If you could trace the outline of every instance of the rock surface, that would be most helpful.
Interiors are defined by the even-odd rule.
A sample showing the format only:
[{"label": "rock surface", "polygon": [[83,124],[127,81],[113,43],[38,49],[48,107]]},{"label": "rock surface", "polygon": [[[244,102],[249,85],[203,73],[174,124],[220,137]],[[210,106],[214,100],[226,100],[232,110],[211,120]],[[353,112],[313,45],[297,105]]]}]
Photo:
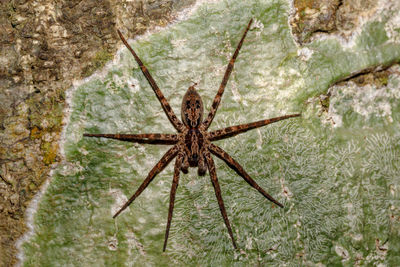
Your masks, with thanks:
[{"label": "rock surface", "polygon": [[355,29],[375,15],[382,2],[371,0],[298,0],[294,0],[293,3],[295,9],[295,13],[292,17],[290,22],[292,27],[293,33],[300,44],[311,41],[317,34],[337,34],[346,38],[353,34]]},{"label": "rock surface", "polygon": [[[0,104],[0,188],[0,263],[7,267],[16,263],[16,251],[13,245],[26,229],[24,219],[27,205],[49,175],[51,169],[63,159],[58,148],[65,109],[65,91],[71,87],[74,81],[89,76],[112,59],[120,43],[115,29],[122,29],[126,37],[133,37],[155,26],[164,26],[175,17],[178,11],[193,4],[194,1],[179,1],[175,0],[155,1],[151,0],[141,1],[66,1],[16,1],[1,1],[0,32]],[[284,23],[255,23],[256,31],[262,31],[264,26],[268,27],[267,32],[278,33],[274,37],[262,37],[268,40],[284,39],[284,43],[277,42],[279,46],[286,45],[287,50],[279,63],[284,65],[293,59],[293,53],[308,64],[326,60],[324,57],[312,59],[312,53],[318,54],[320,47],[311,45],[302,49],[302,45],[311,43],[321,37],[339,36],[348,41],[355,32],[360,33],[360,27],[376,15],[382,9],[393,9],[395,1],[378,1],[345,0],[329,1],[295,0],[292,4],[295,12],[290,20],[291,30],[300,46],[298,50],[293,47],[289,38],[279,36],[287,34]],[[377,60],[377,65],[345,64],[345,66],[354,66],[341,73],[339,64],[333,67],[328,64],[323,65],[313,73],[307,73],[319,86],[309,83],[311,91],[305,86],[304,95],[295,96],[299,100],[307,100],[311,115],[320,114],[322,120],[328,124],[349,123],[346,116],[337,110],[345,110],[352,114],[359,112],[367,116],[372,111],[360,109],[354,110],[346,105],[349,96],[363,89],[371,96],[377,89],[385,88],[378,97],[390,98],[392,89],[395,83],[390,81],[398,79],[398,67],[387,68],[399,60],[387,61],[383,54],[381,61]],[[399,205],[392,200],[387,224],[391,227],[388,235],[392,235],[392,240],[388,243],[385,235],[377,236],[373,247],[369,246],[371,236],[363,236],[357,225],[350,225],[340,229],[328,224],[337,222],[336,217],[340,218],[340,211],[323,214],[327,222],[327,230],[321,234],[325,237],[309,244],[317,246],[326,242],[325,236],[334,241],[329,255],[335,263],[342,261],[345,265],[350,261],[355,264],[384,261],[389,254],[394,259],[393,245],[398,238]],[[259,241],[259,234],[270,240],[281,234],[277,231],[269,233],[256,228],[254,233],[251,227],[238,230],[248,252],[242,251],[233,257],[237,260],[254,263],[258,260],[273,259],[282,248],[277,242],[265,244]],[[287,147],[300,150],[311,159],[319,160],[319,152],[324,153],[325,146],[314,145],[310,143],[308,148],[296,147],[290,140],[291,136],[298,140],[311,135],[311,131],[298,133],[292,130],[298,126],[292,127],[272,128],[270,138],[280,136],[284,141],[282,147],[269,144],[277,150],[269,151],[258,137],[250,139],[260,150],[271,152],[276,162],[281,156],[291,160],[297,156],[286,151]],[[198,214],[192,212],[190,217],[185,217],[186,213],[192,206],[185,210],[181,202],[182,218],[191,219],[196,216],[200,217],[197,227],[201,226],[201,231],[212,230],[210,235],[218,240],[225,240],[224,234],[215,233],[213,227],[219,223],[208,224],[201,221],[210,219],[203,202],[195,199],[191,203],[197,207]],[[377,134],[375,139],[370,137],[364,143],[355,141],[371,150],[370,154],[363,150],[364,156],[378,157],[372,148],[388,146],[386,161],[394,164],[396,160],[390,156],[395,138]],[[282,188],[281,196],[290,203],[302,192],[307,196],[308,192],[301,191],[303,183],[297,185],[295,178],[287,180],[283,177],[273,177],[273,184],[281,184]],[[301,220],[288,213],[288,223],[295,228],[290,228],[291,235],[301,236],[304,240],[313,239],[315,232],[307,232],[308,228],[303,228],[305,223],[313,220],[307,216],[307,211],[315,212],[314,207],[307,207],[305,213],[307,219]],[[295,239],[296,248],[294,254],[299,263],[306,264],[312,262],[316,263],[315,259],[325,259],[311,246],[307,247],[302,239]],[[395,41],[397,28],[393,27],[386,30],[385,36],[379,36],[380,28],[377,26],[376,35],[370,37],[366,36],[362,41],[366,46],[370,45],[373,53],[390,49],[381,45],[390,37]],[[226,58],[235,43],[235,38],[228,33],[233,29],[220,29],[215,25],[217,29],[210,27],[212,34],[222,34],[224,40],[233,40],[223,43],[224,52],[212,51],[213,56]],[[226,112],[234,108],[251,107],[255,112],[258,103],[242,95],[233,83],[233,99],[240,104],[229,102]],[[159,255],[140,243],[133,230],[124,237],[129,245],[139,252],[139,257],[144,257],[149,254]],[[196,243],[199,249],[201,245],[188,238],[188,243],[174,244],[178,255],[170,255],[174,262],[191,262],[193,255],[189,255],[184,259],[178,258]],[[347,152],[339,147],[331,153],[327,153],[327,157],[335,158],[337,154],[345,154],[351,159],[359,157],[360,151],[351,146]],[[383,117],[388,123],[395,114],[387,113],[387,106],[382,105],[375,108],[381,113],[372,115],[372,120]],[[200,195],[205,187],[191,181],[183,191]],[[199,238],[207,236],[206,232],[189,232],[193,230],[183,221],[176,220],[178,226]],[[110,237],[108,244],[109,251],[116,251],[121,243],[121,237]],[[154,122],[159,114],[155,115],[149,111],[148,120],[139,122],[154,127],[161,126]],[[348,233],[350,241],[337,240],[331,229]],[[394,199],[398,196],[398,182],[387,186],[390,190],[386,193]],[[380,170],[372,170],[371,173],[389,177],[395,172],[389,168]],[[349,169],[354,168],[351,164],[360,162],[350,160],[340,170],[340,175],[346,176]],[[356,207],[345,203],[349,212],[348,217],[353,216],[363,204],[356,202]],[[301,80],[299,75],[287,72],[288,85],[295,80]],[[109,195],[117,201],[123,194],[119,191],[110,190]],[[330,187],[322,187],[321,203],[329,205],[324,199]],[[244,188],[242,194],[239,185],[233,184],[239,195],[247,195],[250,188]],[[304,166],[305,171],[324,171],[323,167]],[[349,180],[349,184],[339,188],[344,190],[349,186],[357,187],[359,180]],[[62,193],[53,188],[55,199],[44,199],[56,203]],[[89,146],[96,160],[97,152],[102,155],[105,151],[96,151],[99,146]],[[249,204],[258,207],[260,198],[250,197]],[[131,152],[127,155],[122,155],[129,163],[138,153]],[[245,153],[250,153],[252,160],[247,162],[248,166],[258,156],[248,149]],[[271,9],[281,13],[287,10],[272,4]],[[242,220],[250,221],[254,214],[244,213]],[[334,187],[345,181],[326,181]],[[210,67],[205,71],[220,73],[220,69]],[[55,209],[47,211],[56,215],[65,212]],[[171,41],[173,47],[181,47],[179,40]],[[273,71],[268,73],[268,77],[284,75]],[[289,166],[279,164],[271,169],[284,169]],[[104,120],[101,118],[92,125],[95,129]],[[167,79],[172,73],[161,73],[162,79]],[[232,143],[242,148],[245,145],[237,140]],[[365,212],[371,214],[380,214],[367,208]],[[375,184],[375,180],[362,181],[366,184]],[[253,172],[264,171],[255,166]],[[204,17],[208,16],[207,9],[203,9]],[[270,99],[270,95],[266,92],[263,98]],[[73,166],[71,172],[77,172],[77,166]],[[363,121],[352,117],[351,122]],[[241,25],[234,25],[239,33]],[[232,213],[240,209],[234,205]],[[271,218],[261,213],[260,218]],[[233,193],[227,193],[228,202]],[[215,203],[206,196],[206,202]],[[31,251],[30,257],[35,259],[35,254]],[[85,156],[90,152],[80,150]],[[109,87],[122,89],[114,84]],[[341,244],[351,243],[350,248]],[[216,227],[223,233],[224,227]],[[46,209],[41,211],[41,215],[47,213]],[[318,84],[318,79],[327,81]],[[118,126],[110,123],[111,129]],[[374,197],[379,198],[380,190]],[[146,102],[151,92],[144,98]],[[330,161],[340,165],[340,161]],[[152,229],[142,230],[151,233]],[[282,221],[280,225],[285,225],[286,221]],[[192,54],[185,54],[189,59]],[[226,249],[230,251],[229,242]],[[163,60],[170,58],[164,55]],[[384,70],[379,69],[382,63]],[[357,171],[363,168],[356,166]],[[176,99],[173,92],[171,98]],[[122,156],[116,152],[117,158]],[[143,218],[139,218],[138,226]],[[178,241],[180,233],[176,233]],[[273,55],[279,58],[283,55]],[[233,197],[231,203],[236,203]],[[214,240],[208,240],[212,245]],[[206,258],[202,263],[208,263]],[[279,68],[278,62],[274,67]],[[319,110],[313,113],[314,108]],[[395,37],[390,36],[391,31]],[[277,214],[274,210],[270,213]],[[59,178],[64,176],[57,174]]]}]

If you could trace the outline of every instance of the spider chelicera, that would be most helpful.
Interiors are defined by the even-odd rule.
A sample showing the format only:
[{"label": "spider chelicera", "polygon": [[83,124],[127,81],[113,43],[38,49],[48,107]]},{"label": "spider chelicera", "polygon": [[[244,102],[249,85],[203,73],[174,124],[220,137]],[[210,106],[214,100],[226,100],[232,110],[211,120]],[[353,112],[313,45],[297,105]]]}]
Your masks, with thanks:
[{"label": "spider chelicera", "polygon": [[252,22],[251,18],[227,67],[221,84],[212,104],[207,118],[203,121],[203,102],[194,85],[190,86],[183,98],[181,109],[182,123],[177,117],[149,72],[135,52],[127,42],[119,30],[118,33],[122,41],[131,52],[157,97],[169,120],[178,132],[177,134],[162,134],[158,133],[140,134],[83,134],[87,137],[101,137],[136,143],[147,144],[173,145],[153,168],[137,190],[112,218],[116,217],[125,209],[142,193],[155,177],[159,173],[176,157],[170,199],[168,215],[163,252],[166,248],[173,213],[175,196],[179,181],[180,172],[188,173],[188,167],[198,167],[198,176],[204,176],[208,169],[222,216],[235,249],[237,247],[223,201],[212,154],[221,159],[250,185],[258,191],[266,198],[280,207],[284,206],[276,200],[261,188],[249,175],[240,164],[221,148],[210,142],[228,138],[247,131],[289,118],[301,116],[298,114],[294,114],[263,120],[241,125],[232,126],[219,130],[208,132],[207,130],[212,122],[217,110],[236,59]]}]

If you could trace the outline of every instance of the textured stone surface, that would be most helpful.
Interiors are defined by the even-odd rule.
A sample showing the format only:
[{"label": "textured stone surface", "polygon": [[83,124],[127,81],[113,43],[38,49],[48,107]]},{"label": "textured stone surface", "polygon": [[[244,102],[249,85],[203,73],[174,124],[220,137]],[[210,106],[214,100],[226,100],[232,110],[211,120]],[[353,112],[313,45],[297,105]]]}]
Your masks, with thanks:
[{"label": "textured stone surface", "polygon": [[13,245],[25,230],[24,221],[24,214],[28,202],[47,178],[52,165],[60,160],[58,143],[62,126],[63,111],[65,107],[65,90],[72,86],[72,81],[88,76],[111,59],[119,40],[116,32],[117,28],[126,29],[129,37],[142,33],[147,29],[156,26],[162,26],[175,17],[176,12],[194,1],[176,1],[172,0],[158,1],[78,1],[74,0],[56,1],[17,1],[1,1],[0,12],[0,174],[0,261],[5,267],[15,263],[15,249]]},{"label": "textured stone surface", "polygon": [[130,207],[114,221],[111,214],[134,192],[150,169],[168,148],[162,146],[138,145],[108,140],[82,137],[82,133],[108,133],[173,132],[154,95],[131,55],[125,48],[119,51],[111,64],[75,87],[71,99],[71,113],[63,149],[67,160],[58,166],[34,218],[34,232],[23,246],[25,265],[143,265],[224,266],[285,265],[302,266],[325,265],[392,265],[399,261],[399,204],[400,79],[398,62],[400,58],[399,5],[398,1],[382,1],[378,11],[362,23],[352,25],[354,33],[345,38],[339,33],[315,35],[310,42],[295,43],[288,20],[292,3],[284,0],[245,1],[231,0],[204,3],[186,19],[167,28],[131,42],[165,94],[174,110],[178,110],[184,93],[189,85],[196,81],[206,108],[210,106],[234,47],[250,17],[256,19],[241,51],[214,122],[210,129],[301,111],[303,117],[272,125],[217,143],[238,160],[260,185],[284,204],[285,209],[277,209],[217,159],[216,165],[227,210],[240,250],[234,252],[221,217],[209,177],[198,177],[194,171],[181,177],[167,252],[161,254],[172,174],[172,165],[165,169]]},{"label": "textured stone surface", "polygon": [[290,22],[296,39],[299,43],[308,42],[315,36],[322,33],[330,34],[334,33],[344,37],[348,37],[353,34],[357,28],[374,15],[375,15],[378,9],[383,7],[384,1],[364,0],[294,0],[293,3],[295,9],[295,13]]},{"label": "textured stone surface", "polygon": [[[208,180],[196,181],[193,175],[186,179],[187,186],[180,186],[181,194],[187,198],[178,202],[171,240],[172,251],[163,258],[164,262],[208,264],[213,262],[266,263],[296,261],[300,264],[316,263],[320,260],[326,263],[360,264],[396,262],[399,241],[399,196],[398,167],[399,136],[391,133],[398,114],[398,66],[380,72],[379,65],[393,65],[394,43],[400,41],[398,19],[368,25],[359,39],[359,49],[342,52],[342,43],[328,42],[318,43],[318,37],[342,36],[346,40],[361,32],[360,27],[383,11],[390,9],[396,14],[395,1],[303,1],[292,2],[297,11],[290,23],[297,42],[305,44],[316,39],[317,43],[295,49],[286,24],[289,9],[279,1],[272,1],[265,12],[271,20],[260,19],[255,25],[256,44],[266,43],[260,49],[248,66],[258,65],[263,71],[256,73],[254,84],[242,83],[247,74],[236,70],[245,67],[238,62],[231,87],[230,99],[220,111],[228,115],[215,119],[218,125],[227,120],[231,123],[246,122],[245,118],[236,116],[238,110],[252,115],[264,109],[264,115],[276,115],[286,107],[284,100],[289,100],[285,85],[302,91],[291,99],[303,103],[308,100],[305,115],[306,125],[291,124],[252,134],[244,141],[236,139],[224,145],[259,179],[272,177],[262,184],[290,204],[289,210],[282,213],[273,209],[247,187],[235,182],[238,177],[219,165],[221,176],[229,177],[225,183],[225,198],[233,209],[229,211],[244,249],[233,256]],[[0,25],[0,263],[7,267],[15,262],[14,243],[25,230],[24,217],[27,204],[46,179],[52,166],[61,160],[58,144],[65,105],[65,90],[71,87],[73,80],[89,76],[112,58],[119,43],[115,30],[120,27],[127,37],[133,37],[157,25],[164,26],[184,7],[194,1],[43,1],[1,1]],[[27,244],[30,259],[45,262],[39,255],[49,255],[47,264],[53,259],[68,260],[66,251],[57,251],[53,243],[64,245],[69,254],[75,252],[74,241],[81,237],[87,219],[100,218],[101,227],[89,228],[90,238],[81,243],[89,258],[110,263],[119,262],[112,255],[107,259],[101,258],[109,251],[122,254],[120,261],[134,257],[149,260],[158,259],[164,220],[169,186],[156,184],[156,204],[141,203],[133,212],[144,212],[144,217],[130,216],[118,226],[122,229],[117,235],[107,207],[104,211],[92,196],[103,198],[114,209],[140,180],[140,175],[132,184],[129,174],[144,174],[159,155],[159,150],[97,142],[87,143],[80,141],[83,129],[101,130],[130,129],[143,124],[143,131],[165,130],[165,121],[160,112],[146,109],[149,100],[157,108],[151,91],[140,92],[138,100],[127,97],[141,88],[149,89],[136,68],[135,80],[127,69],[108,79],[107,88],[97,83],[90,85],[106,91],[106,99],[100,98],[89,104],[79,102],[71,128],[80,131],[72,131],[67,153],[73,164],[62,165],[57,171],[56,181],[44,199],[45,207],[39,211],[38,220],[40,227],[32,248]],[[139,43],[142,54],[157,70],[159,79],[171,81],[169,95],[173,104],[178,107],[182,93],[172,91],[209,72],[220,76],[243,25],[232,11],[232,25],[223,24],[229,17],[218,17],[214,25],[206,25],[205,17],[212,21],[212,13],[224,12],[236,6],[233,1],[231,6],[216,10],[203,8],[196,23],[207,33],[202,37],[198,49],[185,40],[191,36],[193,43],[200,41],[196,31],[165,37],[154,37],[166,45]],[[336,146],[330,146],[329,128],[321,130],[320,121],[327,127],[343,122],[336,133],[346,133],[346,127],[353,125],[352,131],[369,133],[372,126],[379,130],[349,141],[340,134]],[[174,72],[166,71],[171,63],[182,67],[182,78],[171,82]],[[264,92],[262,97],[250,89],[260,88],[273,84],[279,91]],[[340,193],[336,194],[336,187],[356,199],[351,203],[340,202]],[[116,113],[101,115],[104,103],[115,105]],[[210,35],[216,35],[219,43],[203,58],[210,44]],[[48,214],[55,215],[50,226],[57,229],[46,237]],[[203,81],[215,89],[219,81],[205,76]],[[201,93],[209,103],[214,94],[206,90]],[[198,251],[209,253],[213,258],[196,258]],[[71,219],[76,231],[64,227],[66,219]],[[246,7],[242,11],[251,10],[253,15],[264,9]],[[177,54],[169,54],[170,47],[184,49]],[[135,65],[130,57],[123,62],[131,68]],[[207,67],[196,69],[198,57]],[[66,177],[80,177],[71,186]],[[299,164],[299,169],[289,173],[291,164]],[[271,227],[253,227],[266,222],[272,222]],[[287,232],[289,243],[278,242]],[[72,234],[66,238],[72,243],[64,244],[63,233]],[[150,220],[151,227],[142,226],[143,219]],[[68,203],[76,206],[61,205],[65,196]],[[309,186],[320,181],[320,189]],[[372,56],[367,61],[364,52],[368,51]],[[102,165],[104,153],[111,153]],[[158,179],[170,179],[168,172]],[[317,212],[315,202],[322,208],[323,212]],[[87,113],[96,119],[80,117]],[[314,116],[318,127],[311,127]],[[343,236],[334,235],[335,231],[344,232]],[[304,63],[295,62],[296,54]],[[267,110],[263,99],[271,103]],[[79,126],[81,118],[88,124]],[[305,74],[304,81],[296,70]],[[135,114],[135,119],[130,121],[130,114]],[[73,210],[82,211],[77,217]],[[132,254],[124,254],[129,247]],[[291,102],[291,107],[302,106]],[[256,165],[265,161],[272,164]],[[75,142],[80,142],[76,151]]]}]

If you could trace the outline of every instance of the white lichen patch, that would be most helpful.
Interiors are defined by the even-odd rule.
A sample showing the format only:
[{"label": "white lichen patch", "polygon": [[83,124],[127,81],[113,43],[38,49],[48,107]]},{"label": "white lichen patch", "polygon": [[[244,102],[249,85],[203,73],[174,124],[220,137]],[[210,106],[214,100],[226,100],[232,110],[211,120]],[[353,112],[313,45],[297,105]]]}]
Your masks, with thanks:
[{"label": "white lichen patch", "polygon": [[[341,127],[343,124],[343,116],[351,112],[361,115],[365,122],[373,118],[379,118],[388,123],[393,123],[392,111],[393,107],[400,100],[400,86],[398,86],[400,77],[398,74],[393,74],[389,77],[387,86],[378,87],[372,84],[368,84],[364,86],[359,86],[353,82],[346,83],[345,85],[337,85],[330,88],[328,94],[330,94],[330,102],[328,112],[321,117],[321,119],[324,123],[333,125],[333,127]],[[319,98],[310,99],[310,102],[323,101]],[[397,70],[396,66],[393,70]],[[321,110],[319,115],[322,115]]]},{"label": "white lichen patch", "polygon": [[115,73],[112,77],[112,80],[115,84],[115,88],[122,88],[127,87],[132,95],[136,94],[141,88],[140,89],[140,84],[138,80],[130,75],[127,71],[123,71],[122,77],[116,74]]},{"label": "white lichen patch", "polygon": [[338,255],[344,259],[341,261],[346,261],[348,260],[350,255],[349,256],[349,252],[343,247],[338,245],[335,246],[335,251],[337,254]]},{"label": "white lichen patch", "polygon": [[256,34],[258,36],[260,36],[264,28],[264,24],[260,21],[256,19],[255,18],[251,26],[251,29],[257,29]]},{"label": "white lichen patch", "polygon": [[353,101],[354,112],[355,111],[368,119],[369,115],[375,114],[382,117],[388,117],[391,123],[393,120],[391,114],[391,106],[388,100],[394,97],[393,91],[383,88],[378,89],[371,85],[367,85],[360,89],[356,87],[348,87],[342,92],[345,94],[354,94],[355,98]]},{"label": "white lichen patch", "polygon": [[393,15],[390,16],[388,21],[385,26],[385,29],[389,38],[393,41],[399,43],[400,43],[400,12],[397,11],[400,9],[400,2],[398,1],[393,1],[393,5],[391,8]]},{"label": "white lichen patch", "polygon": [[130,256],[137,251],[141,254],[139,255],[145,256],[146,254],[143,244],[139,242],[137,238],[133,232],[129,231],[128,231],[125,236],[129,247],[128,252]]},{"label": "white lichen patch", "polygon": [[80,173],[84,170],[84,167],[80,165],[80,163],[79,162],[75,162],[71,163],[72,162],[66,162],[62,167],[58,169],[58,173],[64,176],[71,175],[76,175]]},{"label": "white lichen patch", "polygon": [[[126,195],[122,193],[122,191],[118,189],[112,189],[112,187],[109,191],[109,195],[114,199],[114,203],[111,206],[110,212],[112,217],[128,200],[128,199]],[[129,207],[126,209],[129,210]]]},{"label": "white lichen patch", "polygon": [[231,90],[231,91],[233,95],[233,100],[238,103],[244,102],[242,100],[242,97],[239,91],[239,89],[236,83],[232,83]]},{"label": "white lichen patch", "polygon": [[171,44],[176,48],[178,48],[182,47],[186,44],[187,40],[185,39],[173,39],[175,40],[171,40]]},{"label": "white lichen patch", "polygon": [[371,253],[365,259],[367,263],[373,263],[371,262],[378,263],[375,265],[380,266],[387,266],[383,263],[385,263],[386,255],[388,251],[389,247],[389,241],[382,242],[381,240],[377,239],[375,239],[375,250],[371,251]]},{"label": "white lichen patch", "polygon": [[290,200],[293,195],[294,194],[290,191],[289,187],[285,184],[285,179],[283,177],[280,179],[281,187],[281,193],[283,196],[284,197],[288,200]]},{"label": "white lichen patch", "polygon": [[115,236],[111,237],[108,241],[108,244],[107,245],[109,250],[114,251],[116,251],[118,248],[118,241],[116,237]]},{"label": "white lichen patch", "polygon": [[313,50],[307,47],[303,47],[297,50],[297,54],[301,60],[306,61],[308,61],[310,59],[314,52]]}]

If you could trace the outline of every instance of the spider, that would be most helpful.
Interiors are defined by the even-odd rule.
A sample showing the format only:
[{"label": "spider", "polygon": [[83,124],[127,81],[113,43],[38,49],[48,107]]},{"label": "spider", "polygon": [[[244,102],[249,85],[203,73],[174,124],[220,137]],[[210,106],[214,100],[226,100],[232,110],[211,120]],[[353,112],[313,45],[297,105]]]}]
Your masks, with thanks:
[{"label": "spider", "polygon": [[131,204],[146,188],[161,171],[176,157],[171,190],[167,223],[163,251],[166,249],[173,213],[175,197],[179,182],[180,172],[187,173],[189,167],[197,167],[198,176],[204,176],[208,170],[223,219],[226,226],[234,248],[238,249],[226,211],[219,184],[212,154],[221,159],[250,185],[270,201],[281,207],[284,207],[255,182],[239,163],[221,148],[211,142],[235,136],[241,133],[279,121],[300,116],[300,114],[295,114],[257,121],[251,123],[233,126],[211,132],[207,131],[214,118],[235,62],[253,20],[251,18],[227,67],[219,89],[214,99],[207,117],[203,121],[203,101],[195,89],[196,83],[188,88],[181,105],[181,115],[182,121],[178,119],[148,70],[119,30],[117,31],[122,41],[132,54],[140,68],[160,102],[162,107],[168,118],[178,133],[174,134],[151,133],[143,134],[83,134],[87,137],[101,137],[142,144],[150,144],[173,145],[152,169],[137,190],[125,204],[113,215],[114,219]]}]

